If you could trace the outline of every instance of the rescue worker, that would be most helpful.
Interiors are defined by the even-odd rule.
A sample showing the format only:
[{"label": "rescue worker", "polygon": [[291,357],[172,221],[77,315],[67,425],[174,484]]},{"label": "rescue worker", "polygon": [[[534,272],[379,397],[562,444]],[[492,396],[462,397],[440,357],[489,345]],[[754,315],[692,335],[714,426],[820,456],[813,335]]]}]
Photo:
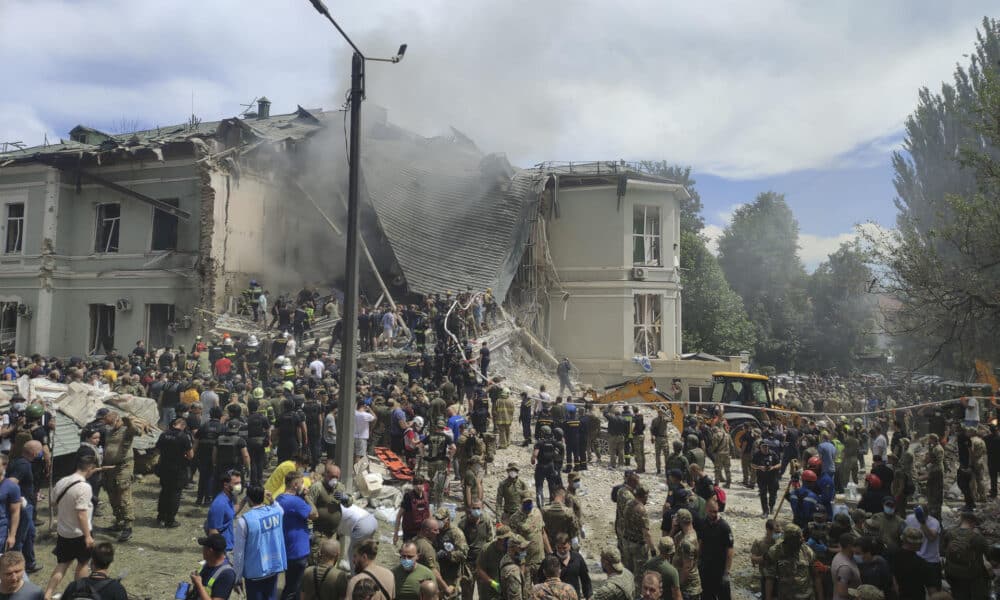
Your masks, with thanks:
[{"label": "rescue worker", "polygon": [[271,426],[267,416],[260,411],[260,403],[264,396],[262,388],[254,388],[252,397],[247,404],[249,414],[246,419],[247,433],[246,445],[250,462],[249,477],[251,485],[261,485],[263,481],[263,473],[266,467],[267,459],[267,451],[269,447]]},{"label": "rescue worker", "polygon": [[762,518],[767,518],[770,514],[774,507],[778,488],[778,472],[780,468],[780,459],[777,454],[773,452],[765,440],[761,440],[758,445],[758,449],[752,458],[753,467],[757,473],[757,482],[762,512]]},{"label": "rescue worker", "polygon": [[765,600],[810,600],[823,597],[822,581],[815,566],[815,556],[812,550],[802,542],[802,529],[793,523],[785,527],[781,540],[769,549],[763,568],[765,579]]},{"label": "rescue worker", "polygon": [[174,528],[179,527],[176,516],[180,506],[182,491],[188,479],[188,461],[193,458],[193,447],[191,439],[186,430],[186,419],[182,417],[175,417],[169,429],[161,434],[156,444],[160,457],[155,471],[160,480],[161,489],[159,495],[157,513],[157,522],[161,527]]},{"label": "rescue worker", "polygon": [[148,426],[137,422],[131,415],[120,416],[118,412],[109,410],[103,417],[106,428],[103,466],[110,469],[104,476],[104,483],[115,518],[115,524],[111,527],[111,531],[119,531],[118,543],[122,543],[131,539],[133,531],[132,526],[135,519],[133,510],[132,493],[132,481],[134,470],[133,439],[144,432]]},{"label": "rescue worker", "polygon": [[801,528],[805,528],[811,522],[819,504],[819,498],[813,490],[817,479],[816,474],[810,470],[804,470],[801,475],[802,486],[790,492],[786,492],[786,497],[790,504],[793,515],[793,522]]},{"label": "rescue worker", "polygon": [[535,444],[530,463],[535,467],[534,476],[536,503],[541,506],[543,498],[543,484],[547,482],[550,499],[555,489],[562,486],[561,477],[556,465],[558,451],[556,442],[552,437],[552,432],[548,426],[542,426],[539,430],[538,440]]},{"label": "rescue worker", "polygon": [[521,507],[521,499],[526,491],[531,493],[526,483],[519,478],[519,467],[517,463],[512,462],[507,465],[507,477],[500,482],[496,497],[496,507],[497,515],[503,523],[509,523],[511,516],[515,514]]},{"label": "rescue worker", "polygon": [[511,429],[515,412],[517,408],[517,404],[511,396],[510,390],[505,387],[500,393],[494,413],[494,425],[496,426],[499,438],[498,448],[503,449],[509,447],[511,440]]},{"label": "rescue worker", "polygon": [[522,435],[523,439],[522,446],[526,447],[530,445],[532,436],[531,431],[532,403],[527,392],[521,392],[519,414],[519,421],[522,427]]},{"label": "rescue worker", "polygon": [[650,555],[650,551],[654,549],[646,506],[648,499],[648,490],[639,484],[634,491],[634,496],[625,509],[623,517],[624,525],[623,529],[622,556],[625,567],[634,574],[638,574],[636,578],[636,586],[640,583],[643,570]]},{"label": "rescue worker", "polygon": [[661,454],[664,464],[669,457],[670,449],[668,434],[668,425],[672,422],[670,418],[670,414],[667,408],[660,405],[657,409],[657,414],[650,425],[650,429],[653,441],[654,449],[654,455],[657,475],[661,475]]},{"label": "rescue worker", "polygon": [[218,406],[212,406],[209,411],[210,417],[208,421],[198,429],[195,438],[195,461],[199,476],[195,505],[207,505],[211,504],[215,494],[215,490],[214,457],[217,440],[223,429],[221,421],[222,413],[222,408]]}]

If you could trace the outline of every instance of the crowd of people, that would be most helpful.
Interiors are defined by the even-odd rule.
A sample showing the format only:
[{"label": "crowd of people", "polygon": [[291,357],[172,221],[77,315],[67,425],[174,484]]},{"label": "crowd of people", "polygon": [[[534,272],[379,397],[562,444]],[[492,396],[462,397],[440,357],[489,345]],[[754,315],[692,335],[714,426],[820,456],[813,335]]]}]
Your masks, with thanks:
[{"label": "crowd of people", "polygon": [[[339,364],[317,341],[292,328],[269,340],[223,335],[185,349],[147,350],[140,341],[126,356],[113,352],[99,360],[7,357],[2,378],[45,377],[57,382],[86,382],[157,401],[159,410],[157,523],[174,529],[182,503],[204,507],[203,566],[178,587],[183,597],[226,600],[239,590],[247,598],[397,600],[452,598],[492,600],[558,599],[634,600],[730,598],[735,553],[748,553],[759,572],[761,594],[765,599],[926,598],[985,599],[1000,556],[978,529],[977,505],[995,496],[1000,441],[995,427],[980,424],[981,410],[963,400],[961,419],[937,406],[913,420],[902,407],[866,402],[872,390],[835,384],[794,390],[777,399],[785,407],[828,415],[762,416],[756,427],[730,430],[722,408],[689,415],[679,433],[667,407],[600,406],[572,387],[568,360],[559,365],[560,395],[512,389],[490,369],[489,348],[466,340],[492,323],[482,295],[443,296],[399,309],[413,347],[401,370],[359,371],[353,440],[338,439],[336,426],[340,404]],[[0,484],[0,537],[8,550],[0,559],[0,598],[86,597],[125,598],[124,587],[107,575],[117,545],[94,540],[93,516],[111,507],[118,550],[133,538],[134,439],[156,431],[138,418],[104,407],[83,430],[73,472],[57,480],[50,493],[58,514],[54,569],[44,590],[28,580],[40,570],[33,552],[39,487],[52,468],[51,437],[56,418],[41,405],[16,396],[0,436],[5,476]],[[392,542],[398,560],[391,569],[379,564],[378,521],[341,482],[341,466],[333,461],[338,443],[350,443],[357,463],[383,445],[399,456],[413,473],[396,512]],[[606,515],[585,514],[578,492],[593,468],[623,472],[609,499],[615,505],[614,538],[589,539],[587,526]],[[727,495],[740,485],[758,489],[763,527],[760,540],[736,539],[725,517]],[[954,527],[943,527],[944,481],[954,469],[967,504]],[[582,545],[598,556],[605,577],[593,583]],[[497,450],[521,445],[522,459],[496,465]],[[668,496],[661,506],[650,505],[650,486],[665,482]],[[361,345],[371,351],[397,336],[384,330]],[[495,490],[484,485],[486,468],[502,469],[504,476]],[[840,417],[844,408],[865,397],[863,416]],[[740,457],[741,482],[732,480],[734,454]],[[951,464],[947,443],[957,447],[957,464]],[[651,451],[656,471],[645,469]]]}]

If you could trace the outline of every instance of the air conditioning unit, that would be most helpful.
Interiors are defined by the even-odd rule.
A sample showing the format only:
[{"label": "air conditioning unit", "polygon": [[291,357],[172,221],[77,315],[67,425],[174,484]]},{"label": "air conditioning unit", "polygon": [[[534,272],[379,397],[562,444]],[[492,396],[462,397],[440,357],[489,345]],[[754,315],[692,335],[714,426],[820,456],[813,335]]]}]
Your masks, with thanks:
[{"label": "air conditioning unit", "polygon": [[647,270],[642,267],[632,267],[631,273],[632,279],[637,280],[645,280],[647,277]]},{"label": "air conditioning unit", "polygon": [[189,315],[183,315],[175,324],[176,328],[184,330],[192,328],[193,318]]},{"label": "air conditioning unit", "polygon": [[33,311],[28,305],[24,304],[18,304],[17,309],[17,314],[21,317],[27,320],[31,319],[33,315]]},{"label": "air conditioning unit", "polygon": [[131,310],[132,304],[130,300],[125,298],[117,299],[115,306],[117,310],[123,312],[127,312]]}]

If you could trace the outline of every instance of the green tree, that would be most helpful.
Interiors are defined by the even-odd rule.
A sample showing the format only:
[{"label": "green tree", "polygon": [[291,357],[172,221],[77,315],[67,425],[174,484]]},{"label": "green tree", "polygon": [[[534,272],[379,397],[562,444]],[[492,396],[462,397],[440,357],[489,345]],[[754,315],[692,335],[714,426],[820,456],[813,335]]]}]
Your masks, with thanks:
[{"label": "green tree", "polygon": [[994,339],[1000,331],[1000,136],[1000,88],[997,64],[1000,59],[1000,21],[985,18],[968,68],[957,67],[953,84],[944,84],[939,95],[921,89],[917,111],[908,119],[904,152],[894,157],[898,215],[896,230],[866,234],[874,259],[883,266],[879,289],[895,298],[901,304],[883,319],[910,357],[909,366],[918,367],[932,362],[960,373],[968,369],[973,357],[999,358]]},{"label": "green tree", "polygon": [[702,351],[713,354],[735,355],[742,351],[753,349],[755,341],[754,329],[746,313],[741,299],[730,287],[715,256],[709,251],[703,237],[691,231],[682,230],[680,246],[683,293],[682,298],[683,345],[685,353]]},{"label": "green tree", "polygon": [[856,241],[843,244],[823,262],[809,278],[808,289],[812,308],[811,335],[808,343],[815,367],[820,369],[833,367],[847,373],[855,364],[855,359],[874,345],[873,332],[875,324],[875,296],[869,293],[873,276],[867,261],[868,257],[860,248]]},{"label": "green tree", "polygon": [[808,306],[805,287],[806,274],[798,255],[798,224],[782,195],[770,191],[759,194],[754,202],[739,207],[719,241],[719,263],[732,288],[742,299],[747,313],[755,328],[756,343],[754,356],[758,364],[772,365],[780,370],[794,368],[803,343],[802,335],[807,322]]}]

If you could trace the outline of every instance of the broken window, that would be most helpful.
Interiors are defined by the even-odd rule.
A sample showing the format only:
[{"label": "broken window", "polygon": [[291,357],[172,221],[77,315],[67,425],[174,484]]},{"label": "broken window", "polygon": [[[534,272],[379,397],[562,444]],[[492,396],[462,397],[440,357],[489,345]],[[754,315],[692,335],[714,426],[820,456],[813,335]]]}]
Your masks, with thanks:
[{"label": "broken window", "polygon": [[18,302],[0,302],[0,353],[6,354],[15,352],[18,316],[17,312]]},{"label": "broken window", "polygon": [[97,231],[95,247],[95,251],[99,253],[109,253],[118,252],[120,225],[120,204],[116,203],[107,203],[97,205]]},{"label": "broken window", "polygon": [[22,253],[23,243],[25,205],[24,203],[13,203],[7,205],[6,234],[5,253]]},{"label": "broken window", "polygon": [[[176,216],[158,208],[154,208],[151,251],[177,250],[179,218]],[[178,199],[163,199],[162,201],[169,204],[174,207],[178,207],[179,203]]]},{"label": "broken window", "polygon": [[92,304],[89,306],[90,318],[90,354],[108,354],[114,347],[116,310],[114,305]]},{"label": "broken window", "polygon": [[148,304],[147,309],[148,332],[147,339],[147,348],[153,349],[169,347],[173,347],[173,337],[170,325],[174,322],[175,310],[174,304]]},{"label": "broken window", "polygon": [[661,259],[660,210],[659,206],[635,205],[633,211],[633,266],[662,266]]},{"label": "broken window", "polygon": [[661,348],[662,336],[662,296],[654,294],[636,294],[634,298],[634,353],[641,356],[656,357]]}]

